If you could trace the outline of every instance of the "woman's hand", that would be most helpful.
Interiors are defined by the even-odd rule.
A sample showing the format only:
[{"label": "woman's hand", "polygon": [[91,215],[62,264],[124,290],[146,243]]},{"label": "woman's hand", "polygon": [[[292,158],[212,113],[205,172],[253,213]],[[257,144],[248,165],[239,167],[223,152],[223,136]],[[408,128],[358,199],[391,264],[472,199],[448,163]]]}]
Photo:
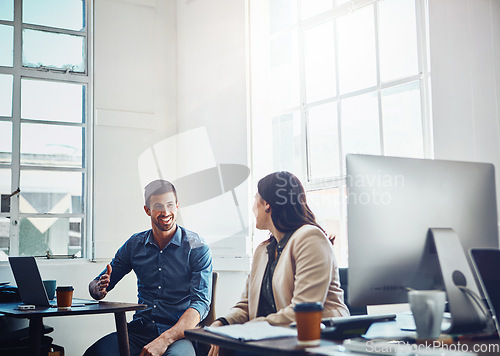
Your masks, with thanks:
[{"label": "woman's hand", "polygon": [[[208,356],[218,356],[219,354],[219,346],[215,345],[211,345],[211,347],[208,353]],[[210,325],[212,327],[219,327],[224,325],[221,321],[217,320]]]},{"label": "woman's hand", "polygon": [[208,353],[208,356],[218,356],[219,354],[219,346],[215,345],[211,345],[211,347]]},{"label": "woman's hand", "polygon": [[224,325],[221,321],[217,320],[215,321],[209,326],[213,327],[217,327],[224,326]]}]

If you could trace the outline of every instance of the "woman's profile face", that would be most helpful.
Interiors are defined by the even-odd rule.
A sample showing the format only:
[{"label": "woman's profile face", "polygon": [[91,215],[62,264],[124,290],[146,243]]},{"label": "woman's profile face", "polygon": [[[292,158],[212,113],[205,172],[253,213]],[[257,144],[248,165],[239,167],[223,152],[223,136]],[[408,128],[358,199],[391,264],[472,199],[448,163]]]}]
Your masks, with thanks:
[{"label": "woman's profile face", "polygon": [[259,193],[256,193],[254,199],[253,212],[255,216],[256,220],[256,228],[260,230],[264,230],[268,229],[268,223],[270,218],[270,214],[265,211],[268,205],[261,197]]}]

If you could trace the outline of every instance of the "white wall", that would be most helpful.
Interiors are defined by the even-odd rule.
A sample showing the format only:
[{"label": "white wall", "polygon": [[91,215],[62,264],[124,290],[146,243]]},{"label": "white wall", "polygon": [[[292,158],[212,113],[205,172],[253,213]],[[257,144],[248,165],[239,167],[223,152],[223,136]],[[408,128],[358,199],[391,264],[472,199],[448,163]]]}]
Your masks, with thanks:
[{"label": "white wall", "polygon": [[487,162],[493,163],[496,167],[497,187],[500,187],[500,2],[496,0],[429,0],[429,24],[432,100],[435,158]]},{"label": "white wall", "polygon": [[[188,1],[177,0],[177,100],[178,132],[184,132],[202,127],[206,132],[216,164],[236,164],[249,166],[247,137],[246,86],[245,0]],[[247,179],[234,190],[238,205],[236,206],[232,193],[223,194],[215,198],[184,210],[185,214],[197,216],[204,215],[209,225],[217,224],[218,236],[208,236],[215,256],[248,256],[247,244],[249,219],[249,188]],[[210,232],[210,226],[200,226],[198,230]],[[204,221],[194,218],[192,224],[196,225]],[[194,150],[203,148],[194,146]]]},{"label": "white wall", "polygon": [[94,224],[96,257],[110,257],[129,235],[147,229],[149,222],[143,210],[142,190],[138,168],[138,159],[144,150],[165,136],[176,132],[176,91],[175,70],[176,60],[175,5],[174,1],[123,1],[101,0],[95,1],[94,104],[95,119],[94,136]]}]

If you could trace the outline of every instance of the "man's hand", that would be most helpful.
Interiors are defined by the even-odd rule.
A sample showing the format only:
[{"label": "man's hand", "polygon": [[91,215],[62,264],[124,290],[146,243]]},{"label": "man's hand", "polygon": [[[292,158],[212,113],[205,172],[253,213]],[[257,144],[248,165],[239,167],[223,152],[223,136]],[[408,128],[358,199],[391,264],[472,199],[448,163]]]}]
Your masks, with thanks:
[{"label": "man's hand", "polygon": [[151,342],[145,346],[143,348],[140,354],[140,356],[162,356],[166,351],[170,343],[162,338],[162,336],[159,336],[159,337],[155,339]]},{"label": "man's hand", "polygon": [[148,356],[152,355],[156,356],[160,356],[164,354],[168,347],[178,340],[185,337],[184,330],[190,329],[194,329],[200,321],[200,314],[196,309],[189,307],[182,315],[174,326],[163,333],[143,348],[139,356]]},{"label": "man's hand", "polygon": [[102,274],[98,281],[95,280],[91,282],[90,287],[91,294],[93,298],[98,300],[102,299],[107,295],[107,291],[106,289],[109,285],[110,281],[110,277],[112,270],[112,268],[110,264],[108,264],[106,273]]}]

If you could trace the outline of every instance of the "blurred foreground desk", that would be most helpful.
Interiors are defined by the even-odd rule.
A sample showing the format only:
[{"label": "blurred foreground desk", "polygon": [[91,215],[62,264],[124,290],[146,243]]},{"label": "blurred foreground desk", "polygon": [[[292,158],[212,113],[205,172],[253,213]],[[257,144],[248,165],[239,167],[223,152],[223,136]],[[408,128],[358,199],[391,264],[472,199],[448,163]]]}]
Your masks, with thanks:
[{"label": "blurred foreground desk", "polygon": [[39,355],[42,335],[43,335],[43,324],[42,319],[45,317],[68,316],[97,314],[110,313],[114,312],[120,350],[121,355],[129,356],[130,352],[129,350],[127,326],[125,312],[130,311],[145,309],[146,305],[130,303],[106,302],[99,302],[99,303],[76,307],[66,310],[55,308],[50,308],[38,307],[32,310],[16,310],[20,302],[12,303],[0,303],[0,312],[10,317],[17,318],[22,318],[29,319],[29,325],[30,333],[29,346],[31,355]]},{"label": "blurred foreground desk", "polygon": [[[185,331],[185,338],[205,344],[215,344],[228,351],[220,356],[229,356],[235,351],[241,351],[261,355],[343,355],[354,355],[347,350],[351,349],[357,355],[372,355],[377,354],[386,355],[397,354],[396,349],[397,344],[392,344],[390,348],[385,343],[395,339],[387,338],[383,347],[380,343],[382,339],[375,340],[361,339],[355,339],[357,344],[357,348],[351,348],[345,344],[345,352],[339,352],[339,346],[343,343],[341,339],[337,342],[322,339],[320,344],[321,348],[321,354],[319,349],[314,352],[314,348],[308,352],[305,347],[298,345],[296,337],[289,337],[245,342],[212,333],[203,329],[195,329]],[[435,348],[431,347],[427,348],[423,345],[417,348],[417,354],[438,355],[500,355],[500,339],[477,339],[473,337],[471,339],[461,338],[446,344],[438,343]],[[415,346],[410,344],[403,354],[412,354],[407,351],[413,351]],[[380,324],[389,324],[396,325],[396,322],[377,323]]]},{"label": "blurred foreground desk", "polygon": [[[215,344],[227,350],[236,351],[240,351],[264,355],[306,355],[306,347],[298,345],[296,336],[291,337],[277,338],[255,341],[241,341],[212,333],[203,329],[193,329],[185,331],[185,337],[190,340],[205,344]],[[321,346],[340,345],[337,343],[326,340],[321,340]],[[231,354],[231,352],[223,354],[226,355]]]}]

